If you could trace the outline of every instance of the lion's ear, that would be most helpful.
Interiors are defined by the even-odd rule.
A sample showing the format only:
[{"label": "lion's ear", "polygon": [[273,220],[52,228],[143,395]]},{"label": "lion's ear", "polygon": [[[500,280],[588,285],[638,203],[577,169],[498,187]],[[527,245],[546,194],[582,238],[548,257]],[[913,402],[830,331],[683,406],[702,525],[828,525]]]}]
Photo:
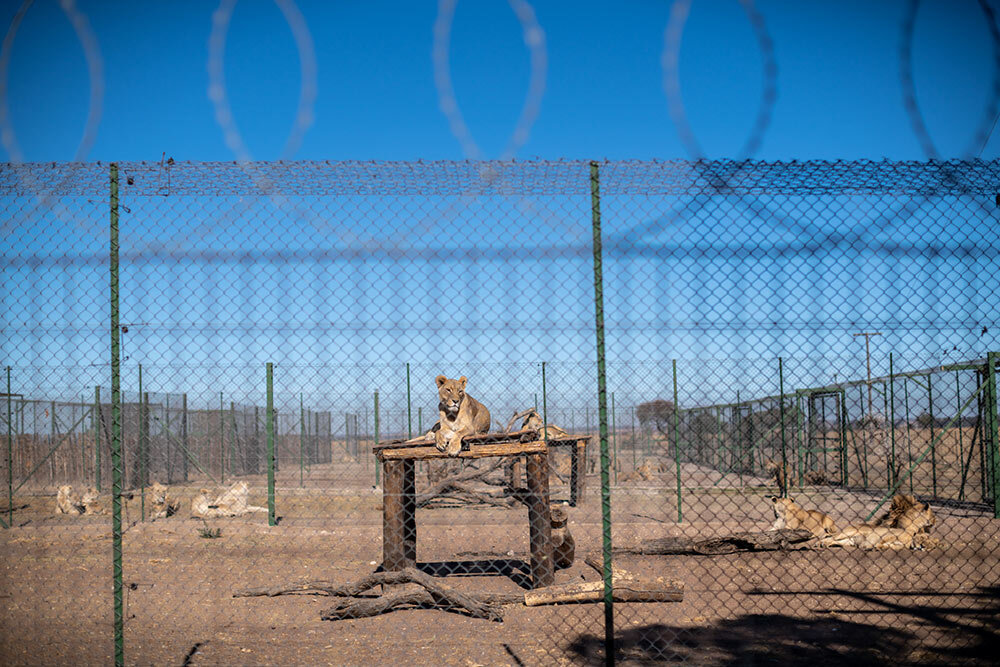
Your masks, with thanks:
[{"label": "lion's ear", "polygon": [[444,383],[447,379],[446,376],[442,375],[438,375],[436,378],[436,385],[440,388]]},{"label": "lion's ear", "polygon": [[467,382],[467,380],[466,376],[461,376],[459,380],[459,382],[464,390],[465,387]]}]

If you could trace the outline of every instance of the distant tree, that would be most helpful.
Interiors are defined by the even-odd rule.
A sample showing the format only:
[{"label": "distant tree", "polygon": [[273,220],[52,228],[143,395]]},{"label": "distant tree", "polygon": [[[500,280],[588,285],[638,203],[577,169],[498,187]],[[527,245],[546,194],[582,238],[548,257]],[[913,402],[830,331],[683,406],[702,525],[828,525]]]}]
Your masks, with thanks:
[{"label": "distant tree", "polygon": [[675,408],[673,402],[662,399],[657,399],[652,401],[641,403],[636,408],[636,416],[639,421],[641,427],[647,430],[655,429],[663,435],[668,435],[672,427]]}]

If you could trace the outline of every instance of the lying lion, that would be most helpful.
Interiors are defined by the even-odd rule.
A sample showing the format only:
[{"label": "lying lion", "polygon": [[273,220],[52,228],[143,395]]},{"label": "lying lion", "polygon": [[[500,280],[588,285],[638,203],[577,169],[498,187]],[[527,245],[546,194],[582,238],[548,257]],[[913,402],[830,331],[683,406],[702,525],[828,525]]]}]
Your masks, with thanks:
[{"label": "lying lion", "polygon": [[215,517],[225,517],[240,516],[253,512],[269,512],[267,507],[248,505],[249,487],[246,481],[239,481],[213,501],[209,499],[209,489],[200,489],[199,493],[192,501],[192,516],[208,518]]},{"label": "lying lion", "polygon": [[568,435],[565,430],[552,424],[547,425],[534,407],[529,409],[515,413],[509,421],[505,430],[508,434],[511,432],[514,425],[518,420],[522,420],[520,430],[532,429],[538,432],[538,437],[541,439],[562,437]]},{"label": "lying lion", "polygon": [[85,513],[85,507],[81,497],[75,494],[71,485],[63,485],[58,488],[56,499],[56,503],[55,514],[81,515]]},{"label": "lying lion", "polygon": [[456,456],[461,452],[463,439],[467,436],[486,433],[490,430],[491,416],[489,411],[484,405],[465,393],[467,379],[464,375],[457,380],[449,379],[440,374],[436,379],[439,395],[439,421],[434,428],[435,447],[451,456]]},{"label": "lying lion", "polygon": [[913,549],[932,546],[936,541],[929,534],[931,528],[936,522],[936,517],[929,506],[919,502],[911,495],[898,494],[894,497],[889,511],[872,524],[863,523],[846,529],[821,541],[820,546],[854,546],[865,549]]},{"label": "lying lion", "polygon": [[151,518],[165,518],[174,515],[180,508],[180,499],[171,498],[168,494],[168,487],[158,482],[153,482],[150,488],[152,497]]},{"label": "lying lion", "polygon": [[775,520],[771,530],[788,529],[802,529],[809,530],[816,538],[822,538],[837,531],[835,525],[829,516],[819,510],[808,510],[795,503],[792,498],[782,498],[775,496],[768,497],[772,502]]}]

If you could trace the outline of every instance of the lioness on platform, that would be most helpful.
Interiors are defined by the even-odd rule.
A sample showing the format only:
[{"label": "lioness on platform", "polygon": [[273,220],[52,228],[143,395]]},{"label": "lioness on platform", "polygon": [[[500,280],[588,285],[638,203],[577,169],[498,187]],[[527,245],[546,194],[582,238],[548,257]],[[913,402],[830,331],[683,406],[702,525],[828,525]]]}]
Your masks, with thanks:
[{"label": "lioness on platform", "polygon": [[467,379],[464,375],[457,380],[449,379],[440,374],[436,379],[439,395],[439,420],[434,433],[436,449],[457,457],[461,450],[463,438],[470,435],[487,433],[490,429],[491,417],[489,410],[483,405],[465,392]]}]

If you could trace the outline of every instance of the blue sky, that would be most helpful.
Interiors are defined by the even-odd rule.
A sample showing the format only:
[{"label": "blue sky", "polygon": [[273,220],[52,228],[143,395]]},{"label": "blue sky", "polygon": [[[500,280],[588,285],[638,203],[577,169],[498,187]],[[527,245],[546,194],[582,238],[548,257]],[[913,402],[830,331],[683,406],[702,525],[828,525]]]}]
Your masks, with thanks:
[{"label": "blue sky", "polygon": [[[466,156],[440,108],[431,57],[437,2],[298,2],[316,61],[314,117],[294,155],[282,152],[297,110],[301,83],[299,51],[293,33],[276,3],[244,0],[236,4],[225,36],[225,84],[234,117],[251,155],[257,159],[458,159]],[[766,159],[863,158],[919,159],[925,157],[904,110],[899,51],[906,2],[763,2],[757,3],[777,61],[777,100],[758,156]],[[618,2],[533,2],[537,23],[543,32],[547,65],[538,117],[518,158],[687,158],[668,110],[661,59],[672,2],[631,0]],[[102,67],[105,92],[100,120],[87,159],[158,160],[163,152],[179,160],[232,160],[208,96],[208,61],[214,2],[80,2],[75,7],[90,27]],[[75,155],[87,121],[89,91],[87,59],[69,20],[54,0],[36,0],[23,16],[10,50],[7,98],[12,125],[25,160],[67,160]],[[708,157],[736,157],[756,117],[762,89],[762,55],[750,23],[737,0],[695,1],[681,38],[679,82],[692,127]],[[918,101],[942,156],[963,156],[984,118],[994,76],[994,56],[986,19],[976,1],[920,2],[913,33],[913,75]],[[450,40],[450,74],[459,108],[485,158],[503,154],[523,105],[532,74],[521,25],[505,0],[463,1],[456,5]],[[2,3],[6,25],[22,3]],[[996,157],[1000,141],[994,136],[981,156]]]},{"label": "blue sky", "polygon": [[[537,246],[588,243],[588,198],[304,198],[283,209],[269,200],[133,196],[124,194],[123,253],[162,247],[173,257],[125,262],[122,321],[131,325],[125,344],[125,387],[135,390],[137,363],[145,363],[147,387],[215,398],[219,389],[254,402],[264,360],[301,369],[277,379],[285,398],[360,410],[374,389],[383,389],[383,405],[399,407],[402,368],[411,361],[430,410],[427,379],[439,372],[472,376],[491,403],[523,407],[540,385],[538,361],[550,360],[550,389],[561,408],[590,402],[593,348],[590,258],[438,261],[393,264],[385,256],[341,257],[367,243],[433,248],[456,220],[473,227],[474,245],[528,253]],[[294,6],[309,34],[297,40],[277,2],[237,2],[225,30],[224,88],[235,122],[220,124],[208,90],[215,2],[76,2],[67,15],[55,1],[39,0],[29,5],[8,44],[5,133],[0,159],[21,160],[226,161],[245,156],[260,160],[458,160],[473,155],[444,114],[432,56],[437,2],[301,2]],[[869,248],[832,248],[827,256],[704,257],[694,253],[699,242],[762,248],[776,225],[727,197],[677,216],[683,197],[605,198],[609,261],[606,275],[612,388],[627,405],[666,392],[669,358],[680,357],[687,404],[775,393],[773,358],[786,355],[790,384],[806,385],[859,376],[862,346],[850,336],[855,323],[904,322],[875,345],[874,372],[887,373],[887,348],[908,354],[906,368],[923,367],[952,357],[971,358],[996,347],[997,257],[879,255],[878,248],[898,241],[997,244],[995,214],[970,197],[949,199],[950,216],[921,203],[874,235]],[[536,121],[514,155],[520,159],[671,159],[693,157],[681,139],[664,88],[665,29],[678,4],[662,1],[531,3],[544,39],[545,70],[531,70],[531,52],[513,6],[502,0],[463,1],[454,8],[448,70],[457,105],[482,158],[504,157],[532,82],[545,78]],[[771,160],[864,159],[920,160],[928,157],[905,109],[899,52],[908,2],[757,2],[777,68],[777,97],[755,157]],[[106,216],[102,196],[73,200],[68,217],[13,200],[15,234],[42,254],[80,254],[80,261],[61,271],[28,266],[5,297],[9,319],[25,324],[3,347],[13,366],[50,369],[35,376],[37,391],[67,391],[104,381],[104,333]],[[977,2],[920,2],[912,35],[914,88],[921,113],[940,157],[996,159],[1000,146],[993,129],[996,54],[984,13]],[[759,115],[764,61],[753,26],[739,1],[694,2],[681,34],[679,75],[686,116],[707,158],[738,158]],[[898,198],[757,198],[787,215],[803,205],[817,234],[850,235],[886,210],[904,209]],[[319,261],[198,263],[198,254],[222,249],[314,251]],[[315,95],[293,151],[286,147],[301,99],[300,46],[315,69]],[[452,335],[426,323],[441,302],[440,283],[473,274],[451,298],[464,306],[447,312]],[[100,105],[93,105],[88,63],[100,73]],[[457,362],[443,369],[435,359],[442,344],[455,351]],[[227,145],[225,129],[238,128],[244,148]],[[9,23],[23,4],[4,3],[4,19]],[[70,17],[91,46],[88,61]],[[962,322],[959,329],[928,327],[938,321]],[[626,232],[638,226],[651,230],[634,240]],[[101,111],[92,136],[83,130]]]}]

